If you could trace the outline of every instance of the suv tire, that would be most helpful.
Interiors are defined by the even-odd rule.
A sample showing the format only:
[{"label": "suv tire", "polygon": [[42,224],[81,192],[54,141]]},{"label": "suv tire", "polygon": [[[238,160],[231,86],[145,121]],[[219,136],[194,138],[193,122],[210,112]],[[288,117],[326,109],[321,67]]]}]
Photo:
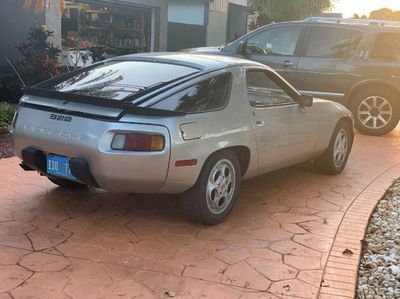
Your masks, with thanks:
[{"label": "suv tire", "polygon": [[351,99],[350,108],[354,115],[356,129],[363,134],[377,136],[386,134],[393,130],[398,124],[400,117],[400,106],[397,100],[400,95],[390,89],[386,90],[374,88],[367,88],[364,90],[359,92]]}]

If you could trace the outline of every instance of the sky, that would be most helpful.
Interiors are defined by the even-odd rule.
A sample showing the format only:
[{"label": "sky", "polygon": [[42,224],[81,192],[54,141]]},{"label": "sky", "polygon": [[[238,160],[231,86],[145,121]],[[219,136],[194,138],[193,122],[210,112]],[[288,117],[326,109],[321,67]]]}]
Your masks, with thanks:
[{"label": "sky", "polygon": [[344,17],[351,17],[355,13],[359,14],[360,16],[364,14],[368,16],[371,11],[385,7],[394,10],[400,10],[400,0],[336,0],[332,12],[342,12]]}]

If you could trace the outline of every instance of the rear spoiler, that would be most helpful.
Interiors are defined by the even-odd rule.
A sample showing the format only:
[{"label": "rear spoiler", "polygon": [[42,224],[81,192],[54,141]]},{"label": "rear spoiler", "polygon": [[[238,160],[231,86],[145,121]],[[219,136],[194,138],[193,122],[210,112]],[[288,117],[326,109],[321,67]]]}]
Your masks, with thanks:
[{"label": "rear spoiler", "polygon": [[174,111],[144,107],[138,107],[126,101],[122,100],[115,100],[104,98],[100,98],[87,95],[82,95],[63,92],[35,87],[25,87],[23,90],[23,94],[60,100],[67,102],[84,103],[82,104],[121,109],[124,113],[130,114],[165,117],[182,116],[187,114],[184,112]]}]

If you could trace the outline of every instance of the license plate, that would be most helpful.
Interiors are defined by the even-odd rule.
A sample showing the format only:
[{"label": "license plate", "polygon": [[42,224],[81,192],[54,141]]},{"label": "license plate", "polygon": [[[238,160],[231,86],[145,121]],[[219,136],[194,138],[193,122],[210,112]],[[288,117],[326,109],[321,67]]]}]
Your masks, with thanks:
[{"label": "license plate", "polygon": [[72,175],[69,164],[69,158],[67,157],[50,154],[47,154],[47,173],[55,176],[65,178],[71,180],[76,180],[76,178]]}]

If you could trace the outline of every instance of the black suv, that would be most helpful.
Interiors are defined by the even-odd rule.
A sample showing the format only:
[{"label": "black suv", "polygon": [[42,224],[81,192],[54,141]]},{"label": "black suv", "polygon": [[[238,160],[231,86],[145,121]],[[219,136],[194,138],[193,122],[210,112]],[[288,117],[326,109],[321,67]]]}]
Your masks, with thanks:
[{"label": "black suv", "polygon": [[371,135],[383,135],[394,129],[399,122],[400,114],[400,22],[389,22],[374,20],[342,19],[324,18],[309,18],[303,21],[279,23],[268,25],[258,29],[223,47],[189,49],[190,52],[209,53],[243,57],[263,63],[273,68],[303,93],[340,102],[349,108],[354,114],[356,127],[360,132]]}]

